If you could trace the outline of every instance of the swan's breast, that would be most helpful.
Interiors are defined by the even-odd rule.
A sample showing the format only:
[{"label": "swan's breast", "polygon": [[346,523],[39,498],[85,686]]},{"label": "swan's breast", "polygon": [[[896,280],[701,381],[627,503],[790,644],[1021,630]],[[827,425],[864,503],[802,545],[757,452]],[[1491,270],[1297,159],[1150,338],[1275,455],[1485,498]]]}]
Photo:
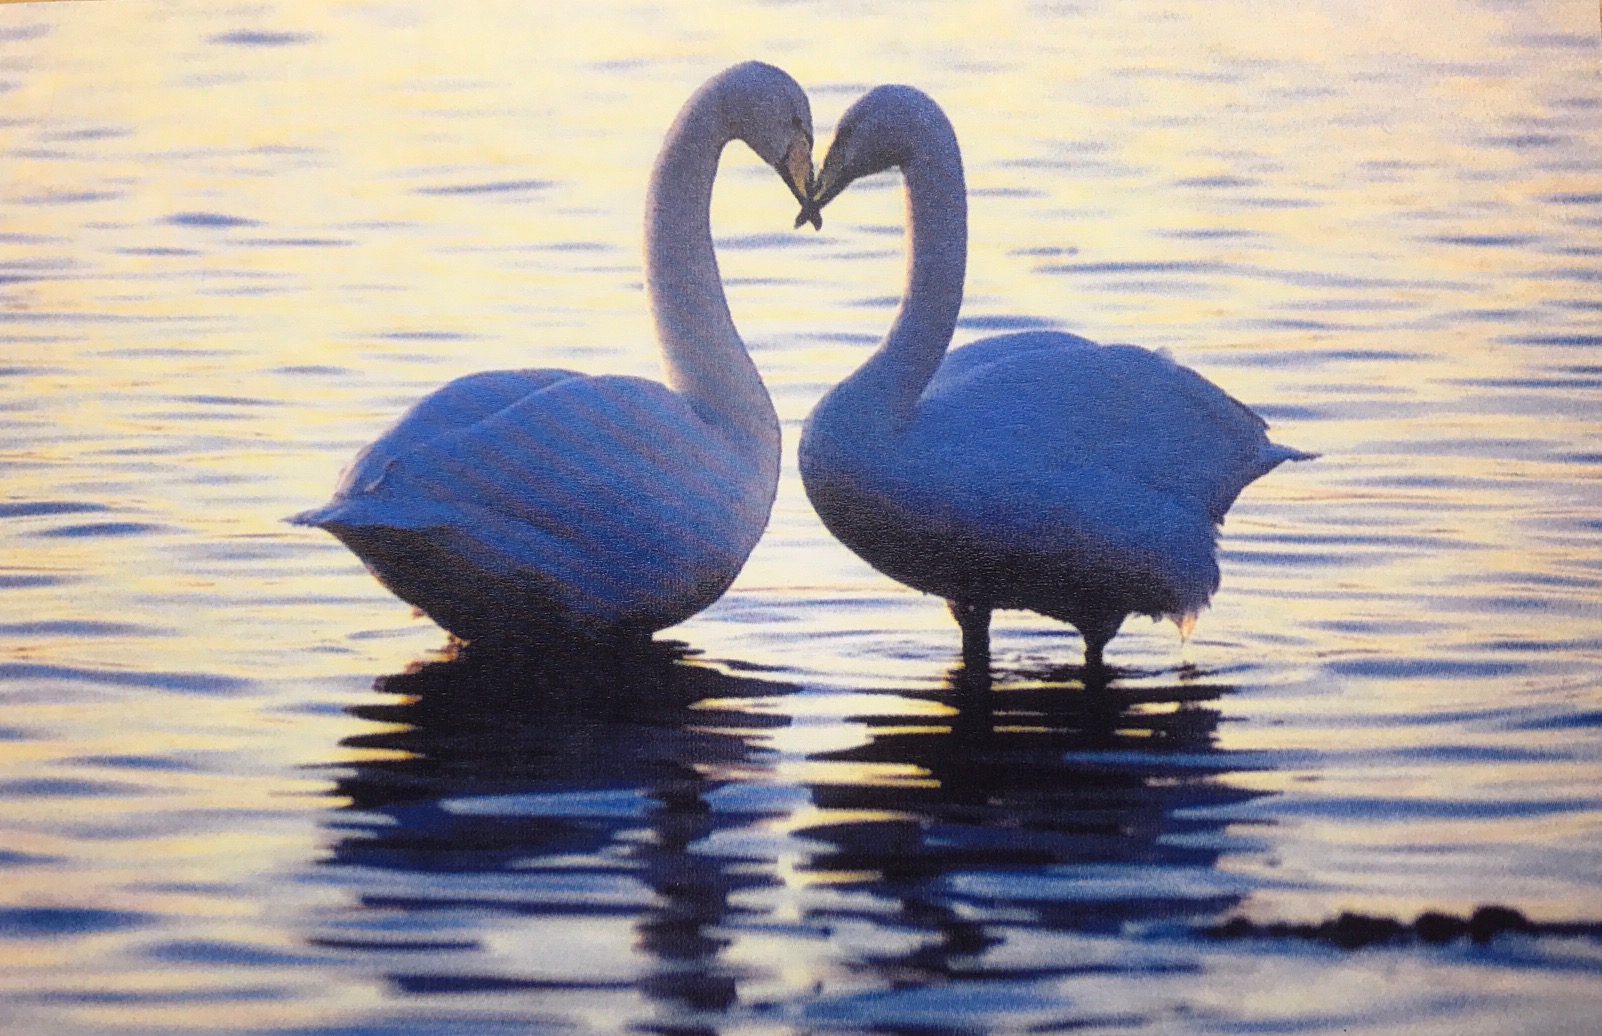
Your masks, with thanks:
[{"label": "swan's breast", "polygon": [[[1140,419],[1080,420],[1051,393],[1034,390],[1032,382],[990,377],[976,380],[970,390],[951,382],[927,396],[910,423],[897,433],[864,434],[839,415],[852,411],[819,406],[801,446],[802,473],[809,497],[830,531],[881,572],[926,592],[1054,613],[1063,594],[1122,595],[1132,612],[1187,612],[1203,605],[1218,584],[1213,524],[1201,503],[1151,485],[1149,471],[1120,469],[1142,450]],[[1086,394],[1109,394],[1092,383]],[[1113,436],[1117,432],[1110,450],[1099,436]]]}]

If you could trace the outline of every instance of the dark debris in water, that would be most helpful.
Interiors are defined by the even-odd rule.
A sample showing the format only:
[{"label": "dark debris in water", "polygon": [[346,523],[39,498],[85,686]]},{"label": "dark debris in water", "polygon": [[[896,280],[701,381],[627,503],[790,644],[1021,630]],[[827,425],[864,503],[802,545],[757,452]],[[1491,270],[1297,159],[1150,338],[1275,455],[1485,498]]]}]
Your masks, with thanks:
[{"label": "dark debris in water", "polygon": [[1563,936],[1602,939],[1602,922],[1533,922],[1514,908],[1497,905],[1480,906],[1467,918],[1434,911],[1425,912],[1409,924],[1392,918],[1345,912],[1335,918],[1315,924],[1270,923],[1258,924],[1240,916],[1200,931],[1202,935],[1216,939],[1297,939],[1321,942],[1349,950],[1376,945],[1405,945],[1415,943],[1442,945],[1466,938],[1481,946],[1502,934],[1513,933],[1535,936]]}]

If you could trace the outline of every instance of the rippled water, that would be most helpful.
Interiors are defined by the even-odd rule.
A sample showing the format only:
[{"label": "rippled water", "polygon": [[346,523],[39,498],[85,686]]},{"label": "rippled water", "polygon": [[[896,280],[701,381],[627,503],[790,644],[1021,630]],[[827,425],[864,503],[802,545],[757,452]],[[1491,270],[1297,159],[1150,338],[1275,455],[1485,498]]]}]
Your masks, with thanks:
[{"label": "rippled water", "polygon": [[[1555,4],[918,5],[865,16],[846,3],[697,9],[593,3],[552,16],[518,5],[281,3],[31,4],[0,6],[0,1023],[14,1033],[1007,1032],[1587,1033],[1602,1003],[1602,898],[1602,88],[1595,8]],[[1223,588],[1191,642],[1137,620],[1109,648],[1117,679],[1085,685],[1070,629],[1013,613],[998,617],[995,688],[966,684],[943,606],[881,579],[826,535],[788,466],[769,536],[726,599],[665,637],[662,653],[573,669],[550,659],[440,658],[441,633],[390,597],[331,538],[278,521],[325,498],[342,463],[415,397],[468,370],[532,364],[655,374],[637,250],[644,180],[663,128],[701,79],[746,56],[775,60],[811,90],[821,137],[866,86],[911,81],[943,100],[964,143],[973,199],[969,293],[960,337],[1035,325],[1166,348],[1268,416],[1280,440],[1325,454],[1249,488],[1222,537]],[[730,150],[713,215],[735,315],[777,397],[790,450],[811,403],[862,359],[890,319],[903,261],[898,180],[867,180],[832,206],[824,233],[792,232],[789,195],[753,157]],[[1220,923],[1316,924],[1349,910],[1400,919],[1496,903],[1550,926],[1533,935],[1345,949],[1296,936],[1214,939]]]}]

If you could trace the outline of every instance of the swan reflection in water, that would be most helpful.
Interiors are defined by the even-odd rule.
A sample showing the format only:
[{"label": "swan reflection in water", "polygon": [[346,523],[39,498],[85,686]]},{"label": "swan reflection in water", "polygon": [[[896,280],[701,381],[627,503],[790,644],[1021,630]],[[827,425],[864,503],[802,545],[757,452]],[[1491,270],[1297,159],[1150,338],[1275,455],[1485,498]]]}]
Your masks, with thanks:
[{"label": "swan reflection in water", "polygon": [[[351,710],[387,727],[343,742],[367,755],[337,781],[349,803],[329,817],[336,834],[321,876],[356,895],[358,909],[325,917],[313,940],[381,973],[396,1012],[636,1031],[712,1032],[736,1023],[891,1026],[907,994],[996,979],[1048,983],[1084,973],[1083,939],[1130,923],[1210,921],[1242,896],[1217,870],[1228,819],[1211,810],[1187,819],[1177,811],[1252,798],[1223,779],[1235,761],[1213,745],[1223,687],[1197,678],[1159,687],[1016,673],[995,689],[958,671],[943,691],[847,695],[718,670],[665,648],[596,666],[466,655],[378,681],[390,701]],[[994,951],[1022,936],[1052,946],[1048,964]],[[824,752],[808,747],[809,730],[856,734],[857,744]]]},{"label": "swan reflection in water", "polygon": [[632,654],[593,662],[474,652],[378,680],[377,689],[396,701],[351,709],[359,716],[395,726],[342,743],[378,753],[336,783],[351,803],[331,823],[343,831],[325,864],[354,870],[353,883],[367,912],[321,934],[317,942],[386,954],[386,978],[402,994],[519,993],[542,1014],[565,1014],[576,996],[587,996],[593,1008],[632,1015],[639,996],[690,1011],[723,1010],[735,1002],[736,976],[717,961],[726,941],[711,930],[729,914],[731,895],[772,878],[697,856],[692,847],[722,826],[759,824],[770,812],[728,803],[714,809],[708,797],[758,763],[764,731],[785,722],[759,705],[794,688],[687,664],[679,647],[653,643]]}]

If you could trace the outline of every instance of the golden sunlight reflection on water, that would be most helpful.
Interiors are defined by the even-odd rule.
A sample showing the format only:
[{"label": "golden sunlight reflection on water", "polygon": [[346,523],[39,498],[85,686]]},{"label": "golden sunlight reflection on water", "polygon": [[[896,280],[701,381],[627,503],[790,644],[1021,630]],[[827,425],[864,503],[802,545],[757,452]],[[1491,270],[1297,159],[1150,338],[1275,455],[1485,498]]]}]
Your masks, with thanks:
[{"label": "golden sunlight reflection on water", "polygon": [[[1231,913],[1307,922],[1359,909],[1403,917],[1501,900],[1544,920],[1594,919],[1602,794],[1599,738],[1602,268],[1602,101],[1594,9],[1553,4],[935,4],[529,5],[273,2],[234,9],[193,3],[0,5],[0,961],[1,1027],[57,1033],[161,1031],[476,1032],[555,1019],[581,1031],[803,1032],[950,1024],[980,1032],[1125,1020],[1167,1030],[1436,1031],[1441,997],[1464,1005],[1445,1031],[1557,1031],[1595,1016],[1594,952],[1546,944],[1341,956],[1212,945],[1183,933]],[[810,90],[821,157],[838,114],[875,82],[913,82],[942,100],[963,142],[971,196],[970,270],[960,341],[1036,325],[1166,349],[1266,415],[1280,440],[1324,455],[1251,486],[1221,533],[1222,589],[1191,640],[1135,618],[1108,651],[1124,671],[1112,689],[1085,685],[1074,634],[1029,615],[997,619],[998,688],[978,705],[966,692],[945,607],[881,578],[827,536],[793,470],[799,425],[820,394],[860,363],[889,322],[904,270],[900,182],[866,180],[828,207],[823,232],[793,231],[789,194],[739,145],[725,153],[712,216],[730,302],[785,421],[787,466],[768,535],[729,596],[673,632],[700,660],[591,679],[435,656],[443,635],[386,593],[332,540],[280,520],[325,498],[342,464],[423,392],[470,370],[540,365],[657,376],[638,251],[645,179],[665,126],[706,75],[747,56],[780,63]]]}]

